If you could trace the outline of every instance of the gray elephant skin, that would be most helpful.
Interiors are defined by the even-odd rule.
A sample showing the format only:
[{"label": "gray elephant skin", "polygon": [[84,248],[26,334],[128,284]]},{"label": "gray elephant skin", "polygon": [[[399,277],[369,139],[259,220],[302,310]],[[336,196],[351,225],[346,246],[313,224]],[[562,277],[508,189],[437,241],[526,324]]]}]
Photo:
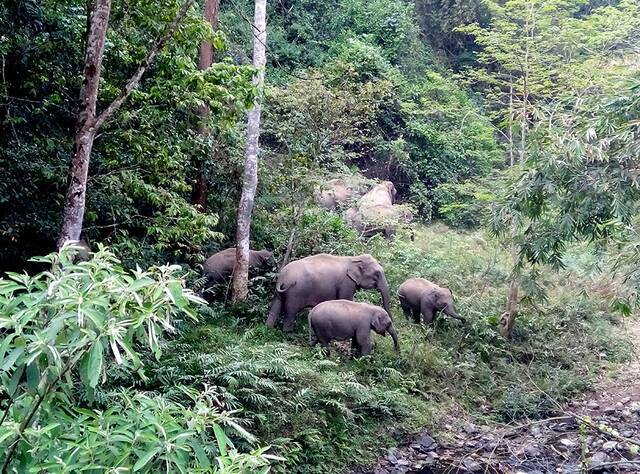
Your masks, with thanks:
[{"label": "gray elephant skin", "polygon": [[[218,283],[232,274],[236,261],[236,248],[232,247],[216,253],[210,256],[203,264],[203,273],[208,279],[208,284],[211,285]],[[267,250],[250,250],[249,263],[249,267],[254,270],[261,269],[265,269],[271,266],[274,262],[273,253]]]},{"label": "gray elephant skin", "polygon": [[314,332],[316,338],[311,341],[311,345],[321,344],[328,356],[328,346],[331,341],[338,340],[352,340],[351,348],[359,355],[370,355],[372,347],[370,338],[371,330],[383,336],[390,334],[393,340],[395,350],[399,352],[399,344],[397,332],[387,311],[380,307],[371,304],[354,302],[349,300],[341,299],[320,303],[311,310],[308,317],[310,329]]},{"label": "gray elephant skin", "polygon": [[357,186],[347,183],[343,178],[336,178],[327,181],[317,198],[317,202],[323,207],[329,210],[335,210],[343,206],[351,200],[363,193]]},{"label": "gray elephant skin", "polygon": [[357,289],[377,289],[382,297],[384,309],[390,314],[389,287],[382,266],[371,255],[367,254],[356,256],[337,256],[326,254],[319,254],[300,259],[287,264],[280,272],[276,286],[276,291],[266,323],[269,326],[274,327],[280,315],[284,314],[283,330],[288,332],[293,330],[297,314],[305,308],[314,306],[325,301],[339,299],[352,300]]},{"label": "gray elephant skin", "polygon": [[451,317],[464,322],[466,320],[457,314],[454,306],[453,295],[451,291],[423,278],[411,278],[402,283],[398,290],[398,295],[401,307],[404,313],[407,317],[412,318],[415,323],[420,323],[421,316],[424,323],[431,324],[439,311]]},{"label": "gray elephant skin", "polygon": [[358,202],[358,207],[361,208],[379,205],[388,205],[390,206],[394,204],[396,200],[397,191],[393,183],[389,181],[385,181],[372,187],[366,194],[362,196]]}]

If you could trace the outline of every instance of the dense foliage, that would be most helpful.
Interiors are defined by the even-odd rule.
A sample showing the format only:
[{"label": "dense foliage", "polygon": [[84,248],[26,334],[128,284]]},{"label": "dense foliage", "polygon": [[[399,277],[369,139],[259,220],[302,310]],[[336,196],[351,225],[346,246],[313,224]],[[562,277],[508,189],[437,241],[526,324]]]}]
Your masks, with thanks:
[{"label": "dense foliage", "polygon": [[[14,472],[130,469],[147,472],[333,472],[367,461],[412,432],[439,428],[450,413],[502,423],[550,415],[554,403],[585,389],[596,373],[629,357],[630,347],[618,337],[619,311],[629,316],[640,293],[638,204],[640,7],[637,1],[563,0],[282,0],[268,3],[266,88],[263,97],[252,82],[253,2],[222,0],[216,32],[202,18],[203,2],[196,2],[118,113],[99,130],[91,156],[83,234],[96,254],[79,263],[70,249],[52,254],[60,227],[81,88],[89,2],[70,0],[8,0],[0,5],[0,277],[0,389],[0,458]],[[345,255],[371,253],[383,264],[393,294],[405,278],[422,275],[452,289],[467,324],[441,318],[432,328],[409,324],[392,303],[403,351],[395,355],[388,340],[377,338],[373,356],[352,360],[343,347],[329,360],[309,345],[303,316],[292,336],[263,326],[276,276],[270,271],[251,279],[248,301],[234,305],[218,294],[208,306],[197,295],[206,285],[201,263],[213,252],[233,245],[245,147],[246,112],[258,99],[263,100],[258,191],[253,215],[251,247],[273,250],[278,268],[289,260],[321,252]],[[111,9],[97,110],[101,110],[116,96],[183,2],[116,1]],[[417,220],[390,239],[361,239],[337,210],[328,212],[315,202],[321,186],[335,176],[348,179],[366,189],[378,180],[391,180]],[[520,317],[509,341],[495,331],[516,274],[520,288]],[[199,46],[204,40],[213,43],[215,63],[204,71],[198,67]],[[376,295],[360,291],[355,299],[377,303]]]}]

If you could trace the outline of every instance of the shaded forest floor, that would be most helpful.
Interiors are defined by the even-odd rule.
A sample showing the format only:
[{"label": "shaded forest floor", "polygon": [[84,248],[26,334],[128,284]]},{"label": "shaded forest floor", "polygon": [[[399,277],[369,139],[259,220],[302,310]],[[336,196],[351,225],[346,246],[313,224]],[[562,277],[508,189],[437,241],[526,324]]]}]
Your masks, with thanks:
[{"label": "shaded forest floor", "polygon": [[446,421],[440,424],[437,436],[426,433],[413,438],[399,447],[389,449],[374,466],[355,468],[352,472],[357,474],[446,473],[518,473],[539,474],[546,473],[619,472],[623,473],[640,472],[640,349],[640,325],[637,319],[631,319],[621,329],[621,336],[629,337],[634,347],[634,356],[614,373],[602,375],[590,390],[564,404],[552,401],[557,407],[556,412],[548,418],[510,425],[475,424],[467,421],[458,413],[450,413]]}]

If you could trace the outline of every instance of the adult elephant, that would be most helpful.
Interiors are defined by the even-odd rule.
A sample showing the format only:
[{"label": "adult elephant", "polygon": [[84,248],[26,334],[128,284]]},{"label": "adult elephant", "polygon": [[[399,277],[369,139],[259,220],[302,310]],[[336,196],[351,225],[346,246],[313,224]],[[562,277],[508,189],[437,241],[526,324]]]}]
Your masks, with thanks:
[{"label": "adult elephant", "polygon": [[358,202],[358,207],[361,209],[372,206],[383,205],[391,206],[395,203],[397,191],[393,183],[389,181],[385,181],[372,187],[366,194],[362,196]]},{"label": "adult elephant", "polygon": [[408,207],[403,205],[397,205],[381,204],[361,208],[359,209],[354,207],[347,210],[344,215],[345,221],[359,232],[363,237],[367,238],[380,233],[389,238],[394,235],[397,228],[410,224],[413,219],[413,215]]},{"label": "adult elephant", "polygon": [[335,210],[348,201],[356,194],[356,190],[343,179],[337,178],[327,181],[317,198],[319,204],[329,210]]},{"label": "adult elephant", "polygon": [[357,289],[377,289],[382,297],[384,309],[390,314],[389,288],[383,268],[375,258],[368,254],[356,256],[337,256],[326,254],[319,254],[300,259],[287,264],[280,272],[276,286],[276,291],[266,323],[269,326],[274,327],[280,315],[284,314],[283,330],[288,333],[294,329],[296,315],[305,308],[314,306],[324,301],[340,299],[352,300]]}]

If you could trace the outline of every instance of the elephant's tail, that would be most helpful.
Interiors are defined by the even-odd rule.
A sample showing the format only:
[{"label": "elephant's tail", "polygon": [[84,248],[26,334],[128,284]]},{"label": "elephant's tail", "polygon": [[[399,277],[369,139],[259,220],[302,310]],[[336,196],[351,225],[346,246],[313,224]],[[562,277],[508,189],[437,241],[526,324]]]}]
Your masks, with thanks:
[{"label": "elephant's tail", "polygon": [[280,292],[276,291],[276,293],[273,299],[271,307],[266,321],[266,325],[274,328],[281,313],[283,304],[283,296]]},{"label": "elephant's tail", "polygon": [[287,282],[278,282],[276,286],[276,292],[279,293],[284,293],[291,288],[295,286],[297,282],[295,281],[289,283]]}]

